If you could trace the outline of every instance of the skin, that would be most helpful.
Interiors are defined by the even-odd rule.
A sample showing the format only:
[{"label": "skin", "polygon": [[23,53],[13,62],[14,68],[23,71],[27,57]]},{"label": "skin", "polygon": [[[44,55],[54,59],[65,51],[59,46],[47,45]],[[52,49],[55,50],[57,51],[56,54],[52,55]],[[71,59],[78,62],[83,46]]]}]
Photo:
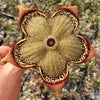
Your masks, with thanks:
[{"label": "skin", "polygon": [[[6,62],[8,63],[4,63],[6,64],[0,62],[0,95],[0,100],[18,100],[19,92],[20,94],[21,84],[21,76],[23,75],[24,71],[24,69],[20,68],[15,66],[10,63]],[[6,56],[6,55],[10,49],[10,47],[5,46],[1,46],[0,49],[0,61],[1,61],[2,58]]]}]

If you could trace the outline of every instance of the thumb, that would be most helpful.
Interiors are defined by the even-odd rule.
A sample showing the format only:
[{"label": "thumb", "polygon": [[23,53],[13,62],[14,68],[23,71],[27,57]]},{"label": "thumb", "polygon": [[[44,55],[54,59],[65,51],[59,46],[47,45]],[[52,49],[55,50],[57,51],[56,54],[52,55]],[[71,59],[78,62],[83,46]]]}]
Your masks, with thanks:
[{"label": "thumb", "polygon": [[5,46],[0,46],[0,60],[4,57],[5,57],[8,52],[9,52],[10,48],[11,47]]}]

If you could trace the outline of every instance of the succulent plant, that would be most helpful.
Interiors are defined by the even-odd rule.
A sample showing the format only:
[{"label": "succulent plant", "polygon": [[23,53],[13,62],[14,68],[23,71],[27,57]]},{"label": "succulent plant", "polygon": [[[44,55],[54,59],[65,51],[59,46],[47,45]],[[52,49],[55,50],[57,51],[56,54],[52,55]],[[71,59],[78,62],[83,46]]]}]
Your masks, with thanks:
[{"label": "succulent plant", "polygon": [[77,6],[65,7],[58,9],[49,19],[45,14],[45,13],[39,10],[35,9],[26,8],[19,6],[19,25],[22,31],[24,32],[25,38],[19,41],[14,44],[9,52],[6,57],[2,59],[2,62],[9,62],[19,67],[23,68],[27,68],[36,66],[39,68],[40,72],[41,79],[42,79],[44,83],[45,83],[49,86],[54,90],[56,91],[57,95],[60,95],[60,92],[62,88],[67,80],[69,75],[68,68],[68,64],[71,63],[78,63],[76,64],[82,63],[87,61],[91,58],[97,55],[94,49],[86,37],[80,35],[76,35],[74,32],[76,29],[79,23],[79,20],[77,12]]}]

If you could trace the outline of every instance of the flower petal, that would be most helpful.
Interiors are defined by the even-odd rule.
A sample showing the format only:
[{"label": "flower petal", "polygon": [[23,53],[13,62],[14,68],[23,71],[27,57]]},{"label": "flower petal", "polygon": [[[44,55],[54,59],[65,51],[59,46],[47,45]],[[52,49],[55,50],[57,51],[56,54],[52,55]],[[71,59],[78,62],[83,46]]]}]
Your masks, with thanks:
[{"label": "flower petal", "polygon": [[21,7],[18,8],[22,9],[20,11],[21,15],[20,13],[20,23],[19,21],[20,25],[20,26],[22,30],[27,37],[28,34],[28,36],[39,40],[43,40],[49,33],[50,31],[48,21],[46,15],[42,12],[38,10],[34,9],[25,8]]},{"label": "flower petal", "polygon": [[[65,36],[66,35],[72,34],[72,33],[77,27],[79,22],[77,13],[75,11],[74,12],[72,8],[74,7],[63,7],[65,8],[61,8],[56,11],[56,12],[52,15],[51,20],[52,25],[51,23],[52,29],[52,30],[51,34],[55,36],[57,37],[55,38],[60,38]],[[75,7],[76,9],[76,6]]]},{"label": "flower petal", "polygon": [[66,60],[76,63],[80,63],[84,61],[87,57],[90,51],[89,43],[87,41],[83,36],[75,35],[69,35],[71,36],[67,36],[62,39],[59,43],[58,51],[59,49],[60,51],[60,52],[63,56],[64,58],[65,56]]},{"label": "flower petal", "polygon": [[57,83],[51,83],[47,82],[41,77],[44,83],[51,87],[56,93],[58,97],[59,96],[62,88],[66,82],[68,78],[69,74],[68,74],[65,79]]},{"label": "flower petal", "polygon": [[21,27],[21,22],[23,18],[27,13],[31,12],[38,11],[37,9],[25,8],[19,5],[18,4],[19,12],[19,24]]},{"label": "flower petal", "polygon": [[[39,66],[40,64],[39,70],[40,68],[40,73],[41,77],[45,83],[55,90],[57,92],[58,96],[59,94],[61,90],[61,89],[65,83],[67,79],[68,75],[68,67],[66,62],[62,56],[60,55],[58,51],[54,50],[50,50],[50,52],[49,50],[43,58],[42,56],[42,59],[40,61]],[[57,87],[58,85],[58,89]]]},{"label": "flower petal", "polygon": [[60,52],[58,52],[55,50],[51,50],[47,52],[45,56],[44,55],[39,63],[40,67],[41,65],[40,69],[41,75],[45,81],[52,83],[54,83],[64,80],[67,75],[68,75],[68,71],[67,67],[66,62],[59,53]]},{"label": "flower petal", "polygon": [[81,63],[88,61],[89,59],[93,57],[97,57],[97,53],[96,52],[89,41],[85,38],[86,42],[87,40],[89,52],[87,56]]},{"label": "flower petal", "polygon": [[14,47],[13,53],[14,59],[21,67],[26,67],[24,68],[35,66],[40,60],[43,55],[44,55],[46,51],[45,47],[44,47],[42,42],[36,41],[32,39],[26,39],[28,40],[24,39],[18,42],[17,43]]}]

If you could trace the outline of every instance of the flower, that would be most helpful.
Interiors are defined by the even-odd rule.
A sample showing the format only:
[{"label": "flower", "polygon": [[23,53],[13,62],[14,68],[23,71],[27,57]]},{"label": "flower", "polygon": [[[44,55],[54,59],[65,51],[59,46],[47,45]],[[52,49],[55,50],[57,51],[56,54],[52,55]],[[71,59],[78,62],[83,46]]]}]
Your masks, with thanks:
[{"label": "flower", "polygon": [[3,62],[7,61],[17,66],[19,66],[25,68],[36,66],[38,67],[40,71],[40,75],[43,81],[49,86],[56,91],[57,95],[60,95],[60,92],[65,83],[66,82],[69,75],[68,70],[68,63],[81,63],[85,62],[91,58],[91,57],[96,56],[95,50],[93,48],[89,41],[83,36],[79,35],[75,35],[74,32],[77,27],[79,23],[78,15],[77,12],[77,8],[76,6],[66,7],[61,8],[56,11],[51,17],[52,18],[48,18],[43,12],[36,9],[32,9],[26,8],[19,6],[19,25],[22,31],[24,32],[25,38],[15,43],[9,52],[7,56],[3,59],[2,60]]}]

